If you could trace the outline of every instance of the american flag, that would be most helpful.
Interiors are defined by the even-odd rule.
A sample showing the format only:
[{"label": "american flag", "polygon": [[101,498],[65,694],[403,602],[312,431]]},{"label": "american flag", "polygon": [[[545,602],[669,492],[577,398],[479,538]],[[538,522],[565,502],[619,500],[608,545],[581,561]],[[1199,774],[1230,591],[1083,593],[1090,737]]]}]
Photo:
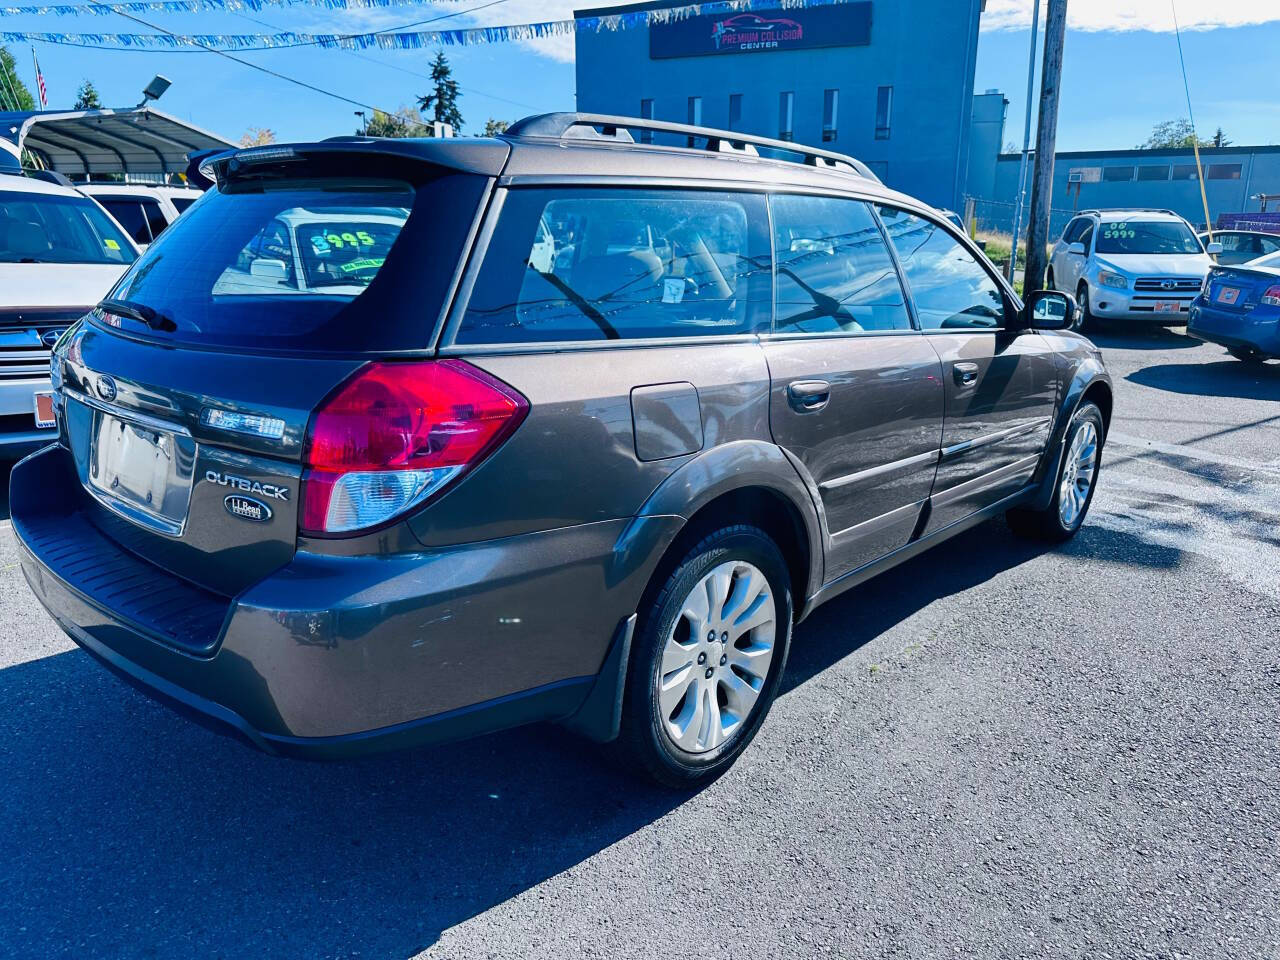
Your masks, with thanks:
[{"label": "american flag", "polygon": [[47,90],[44,78],[39,66],[34,49],[32,49],[33,60],[41,109],[47,108]]}]

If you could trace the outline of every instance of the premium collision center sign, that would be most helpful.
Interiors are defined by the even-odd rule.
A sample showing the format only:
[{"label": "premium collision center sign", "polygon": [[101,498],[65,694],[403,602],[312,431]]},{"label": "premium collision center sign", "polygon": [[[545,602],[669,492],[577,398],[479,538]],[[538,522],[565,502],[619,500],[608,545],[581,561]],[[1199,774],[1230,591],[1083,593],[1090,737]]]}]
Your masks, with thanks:
[{"label": "premium collision center sign", "polygon": [[656,59],[793,50],[826,47],[869,45],[870,41],[872,2],[862,1],[807,8],[695,16],[666,23],[653,23],[649,29],[651,59]]}]

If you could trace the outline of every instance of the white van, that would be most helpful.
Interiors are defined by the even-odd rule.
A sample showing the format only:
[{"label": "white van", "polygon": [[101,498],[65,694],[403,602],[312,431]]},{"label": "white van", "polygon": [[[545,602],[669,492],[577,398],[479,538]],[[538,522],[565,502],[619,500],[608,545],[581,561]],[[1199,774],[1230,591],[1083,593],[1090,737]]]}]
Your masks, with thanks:
[{"label": "white van", "polygon": [[33,177],[0,174],[0,459],[9,460],[55,438],[49,376],[50,349],[63,332],[103,298],[138,255],[138,248],[118,224],[93,200],[68,187]]}]

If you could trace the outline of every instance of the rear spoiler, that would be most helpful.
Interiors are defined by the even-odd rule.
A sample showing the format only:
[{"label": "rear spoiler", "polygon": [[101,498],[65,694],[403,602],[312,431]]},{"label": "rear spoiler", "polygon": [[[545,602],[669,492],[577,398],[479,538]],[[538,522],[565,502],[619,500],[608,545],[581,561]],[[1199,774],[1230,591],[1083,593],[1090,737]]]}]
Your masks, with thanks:
[{"label": "rear spoiler", "polygon": [[463,138],[392,138],[342,137],[320,142],[258,146],[228,150],[210,150],[188,155],[188,179],[205,188],[228,176],[253,169],[322,160],[332,161],[345,156],[358,156],[375,166],[379,161],[403,164],[407,161],[458,172],[494,177],[501,173],[511,149],[508,144],[497,139]]}]

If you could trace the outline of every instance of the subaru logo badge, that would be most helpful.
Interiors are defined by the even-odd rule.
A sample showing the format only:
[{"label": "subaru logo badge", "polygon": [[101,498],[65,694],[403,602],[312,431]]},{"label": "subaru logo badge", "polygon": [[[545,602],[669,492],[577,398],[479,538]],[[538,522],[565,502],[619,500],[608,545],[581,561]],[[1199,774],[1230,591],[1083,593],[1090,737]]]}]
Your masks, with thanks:
[{"label": "subaru logo badge", "polygon": [[49,348],[53,348],[57,341],[65,332],[65,328],[59,328],[46,331],[41,336],[42,343]]},{"label": "subaru logo badge", "polygon": [[108,402],[115,401],[118,392],[115,381],[109,376],[102,375],[97,377],[95,386],[97,394],[101,400]]},{"label": "subaru logo badge", "polygon": [[240,495],[230,495],[224,498],[224,506],[228,513],[239,518],[255,522],[268,522],[272,516],[272,511],[268,505],[254,498]]}]

